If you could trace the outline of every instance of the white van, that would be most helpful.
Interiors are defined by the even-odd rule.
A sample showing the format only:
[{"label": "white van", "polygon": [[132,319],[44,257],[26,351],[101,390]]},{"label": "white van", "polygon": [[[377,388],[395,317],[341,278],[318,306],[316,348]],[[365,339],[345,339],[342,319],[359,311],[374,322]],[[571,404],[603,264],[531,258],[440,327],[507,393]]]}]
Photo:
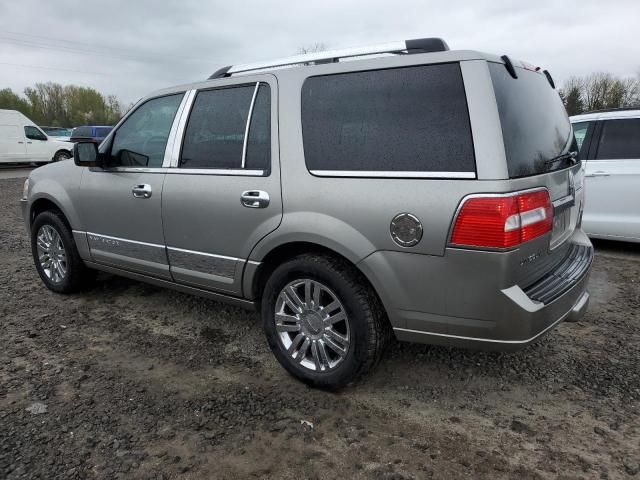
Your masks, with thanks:
[{"label": "white van", "polygon": [[0,163],[27,162],[44,163],[72,158],[73,143],[57,140],[48,136],[32,121],[20,112],[13,110],[0,110]]}]

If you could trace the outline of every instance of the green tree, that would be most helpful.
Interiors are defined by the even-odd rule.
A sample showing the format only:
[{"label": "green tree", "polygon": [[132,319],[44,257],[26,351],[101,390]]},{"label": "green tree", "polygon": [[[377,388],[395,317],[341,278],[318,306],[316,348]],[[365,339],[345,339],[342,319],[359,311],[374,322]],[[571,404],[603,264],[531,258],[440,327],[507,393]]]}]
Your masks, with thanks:
[{"label": "green tree", "polygon": [[576,77],[571,77],[565,84],[565,85],[559,92],[568,114],[571,115],[575,115],[584,112],[584,105],[582,97],[582,80]]},{"label": "green tree", "polygon": [[0,90],[0,109],[4,109],[15,110],[19,111],[25,115],[29,117],[31,116],[31,106],[29,102],[15,93],[9,88],[4,89]]}]

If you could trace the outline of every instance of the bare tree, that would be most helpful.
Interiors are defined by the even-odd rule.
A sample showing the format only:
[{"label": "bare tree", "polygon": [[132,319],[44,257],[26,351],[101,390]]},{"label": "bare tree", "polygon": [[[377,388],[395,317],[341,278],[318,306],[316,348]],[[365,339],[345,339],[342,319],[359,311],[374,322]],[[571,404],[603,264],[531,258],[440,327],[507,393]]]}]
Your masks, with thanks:
[{"label": "bare tree", "polygon": [[327,50],[327,47],[325,43],[321,42],[316,42],[316,43],[306,46],[302,46],[298,48],[296,53],[299,54],[304,54],[315,53],[325,51]]},{"label": "bare tree", "polygon": [[637,78],[620,78],[605,72],[597,72],[584,77],[570,77],[559,92],[567,110],[570,115],[596,110],[626,107],[640,107],[640,72]]}]

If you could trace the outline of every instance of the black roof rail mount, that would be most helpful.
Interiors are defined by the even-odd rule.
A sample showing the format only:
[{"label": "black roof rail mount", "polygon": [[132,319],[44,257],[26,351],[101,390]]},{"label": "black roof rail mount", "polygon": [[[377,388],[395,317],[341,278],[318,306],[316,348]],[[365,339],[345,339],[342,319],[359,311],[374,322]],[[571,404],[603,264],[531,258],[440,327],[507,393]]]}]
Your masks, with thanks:
[{"label": "black roof rail mount", "polygon": [[426,53],[448,51],[449,47],[447,43],[441,38],[437,38],[428,38],[414,39],[406,40],[406,46],[408,54],[419,53]]},{"label": "black roof rail mount", "polygon": [[552,88],[555,89],[556,87],[555,83],[549,71],[545,69],[543,72]]},{"label": "black roof rail mount", "polygon": [[227,66],[226,66],[219,69],[215,72],[208,78],[209,80],[214,79],[216,79],[230,76],[227,72],[231,69],[231,65]]},{"label": "black roof rail mount", "polygon": [[508,56],[504,55],[500,57],[505,63],[505,67],[509,73],[514,79],[518,78],[515,68],[512,62]]}]

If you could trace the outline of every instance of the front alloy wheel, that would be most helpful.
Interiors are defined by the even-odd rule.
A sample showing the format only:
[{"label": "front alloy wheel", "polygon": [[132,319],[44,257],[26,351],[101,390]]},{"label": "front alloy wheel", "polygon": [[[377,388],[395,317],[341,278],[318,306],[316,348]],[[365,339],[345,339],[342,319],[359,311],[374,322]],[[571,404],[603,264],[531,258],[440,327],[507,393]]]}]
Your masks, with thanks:
[{"label": "front alloy wheel", "polygon": [[275,307],[275,329],[285,351],[295,362],[312,371],[325,372],[334,369],[346,358],[350,345],[350,329],[348,316],[341,302],[329,288],[316,280],[306,279],[298,279],[287,284],[278,295]]},{"label": "front alloy wheel", "polygon": [[45,224],[40,227],[37,234],[37,248],[38,260],[43,272],[50,281],[55,284],[59,284],[63,281],[67,273],[67,255],[60,235],[51,225]]}]

